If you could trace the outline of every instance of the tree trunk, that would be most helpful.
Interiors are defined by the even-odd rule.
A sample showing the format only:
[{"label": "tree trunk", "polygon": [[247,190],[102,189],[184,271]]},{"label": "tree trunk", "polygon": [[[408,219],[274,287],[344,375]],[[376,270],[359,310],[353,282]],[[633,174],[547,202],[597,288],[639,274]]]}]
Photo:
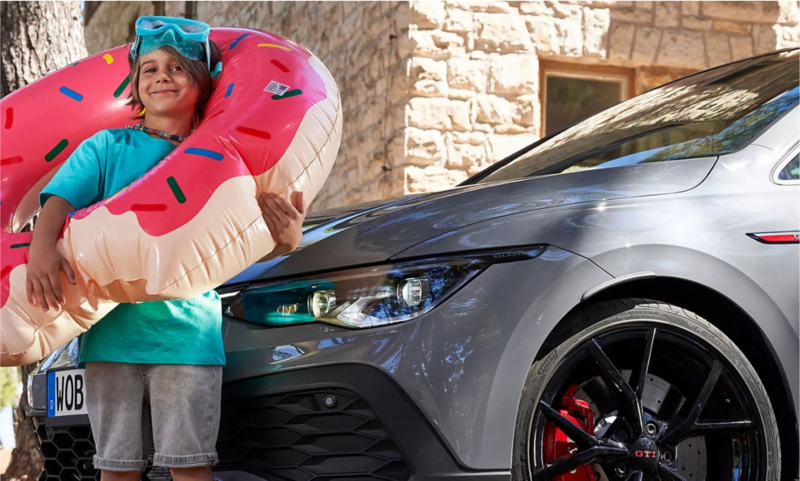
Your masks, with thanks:
[{"label": "tree trunk", "polygon": [[[79,1],[35,2],[0,2],[0,72],[2,76],[0,83],[0,96],[4,96],[32,82],[49,73],[87,56]],[[31,420],[24,415],[27,409],[27,377],[36,365],[22,367],[23,392],[14,413],[16,446],[9,466],[3,478],[9,481],[18,480],[34,481],[43,469],[43,461]]]}]

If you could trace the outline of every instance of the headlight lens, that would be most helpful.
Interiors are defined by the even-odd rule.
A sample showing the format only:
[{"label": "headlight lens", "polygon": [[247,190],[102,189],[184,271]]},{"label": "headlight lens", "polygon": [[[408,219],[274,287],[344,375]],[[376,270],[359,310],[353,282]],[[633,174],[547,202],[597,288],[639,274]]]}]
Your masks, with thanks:
[{"label": "headlight lens", "polygon": [[480,273],[494,263],[528,259],[538,256],[545,248],[537,246],[519,251],[488,253],[445,260],[433,260],[358,269],[334,273],[323,277],[319,276],[268,283],[251,287],[241,292],[227,305],[225,312],[228,316],[268,326],[292,325],[318,321],[350,328],[364,328],[388,325],[413,319],[431,310]]}]

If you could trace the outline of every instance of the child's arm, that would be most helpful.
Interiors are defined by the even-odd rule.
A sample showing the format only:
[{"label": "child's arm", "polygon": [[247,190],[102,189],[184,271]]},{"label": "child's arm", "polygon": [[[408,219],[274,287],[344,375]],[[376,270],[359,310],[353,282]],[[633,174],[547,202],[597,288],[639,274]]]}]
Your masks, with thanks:
[{"label": "child's arm", "polygon": [[60,197],[53,195],[48,198],[37,219],[30,248],[30,259],[27,270],[27,294],[29,302],[35,307],[38,303],[46,313],[51,307],[57,310],[65,303],[60,276],[62,269],[69,283],[76,284],[75,275],[69,263],[55,248],[56,240],[60,234],[67,217],[75,208],[67,201]]}]

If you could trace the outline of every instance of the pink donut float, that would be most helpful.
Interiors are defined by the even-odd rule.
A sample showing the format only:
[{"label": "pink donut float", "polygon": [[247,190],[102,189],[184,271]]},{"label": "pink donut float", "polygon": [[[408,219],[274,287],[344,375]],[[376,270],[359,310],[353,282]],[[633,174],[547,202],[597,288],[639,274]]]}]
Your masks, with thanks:
[{"label": "pink donut float", "polygon": [[79,143],[100,130],[130,125],[133,113],[128,105],[128,44],[90,57],[51,74],[0,101],[0,117],[2,181],[0,213],[0,365],[20,365],[35,362],[96,323],[120,302],[191,298],[217,287],[271,251],[275,246],[255,199],[262,192],[274,192],[288,199],[291,192],[300,190],[309,204],[329,174],[341,140],[341,102],[335,81],[321,62],[305,48],[285,38],[253,29],[212,29],[211,39],[221,47],[223,66],[203,122],[190,137],[145,176],[112,197],[73,214],[55,247],[71,262],[79,284],[73,286],[62,279],[67,303],[59,313],[30,306],[26,294],[26,269],[32,232],[19,232],[38,211],[38,194]]}]

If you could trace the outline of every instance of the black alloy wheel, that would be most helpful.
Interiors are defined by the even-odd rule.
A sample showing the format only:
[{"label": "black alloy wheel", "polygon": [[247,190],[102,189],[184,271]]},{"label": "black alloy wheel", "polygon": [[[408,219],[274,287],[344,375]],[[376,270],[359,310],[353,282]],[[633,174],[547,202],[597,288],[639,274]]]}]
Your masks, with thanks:
[{"label": "black alloy wheel", "polygon": [[772,481],[780,478],[780,448],[776,420],[762,384],[745,356],[725,335],[703,319],[674,306],[639,300],[615,300],[596,304],[568,319],[571,336],[531,367],[520,405],[515,444],[515,479],[569,481],[636,481],[659,480],[682,481]]}]

